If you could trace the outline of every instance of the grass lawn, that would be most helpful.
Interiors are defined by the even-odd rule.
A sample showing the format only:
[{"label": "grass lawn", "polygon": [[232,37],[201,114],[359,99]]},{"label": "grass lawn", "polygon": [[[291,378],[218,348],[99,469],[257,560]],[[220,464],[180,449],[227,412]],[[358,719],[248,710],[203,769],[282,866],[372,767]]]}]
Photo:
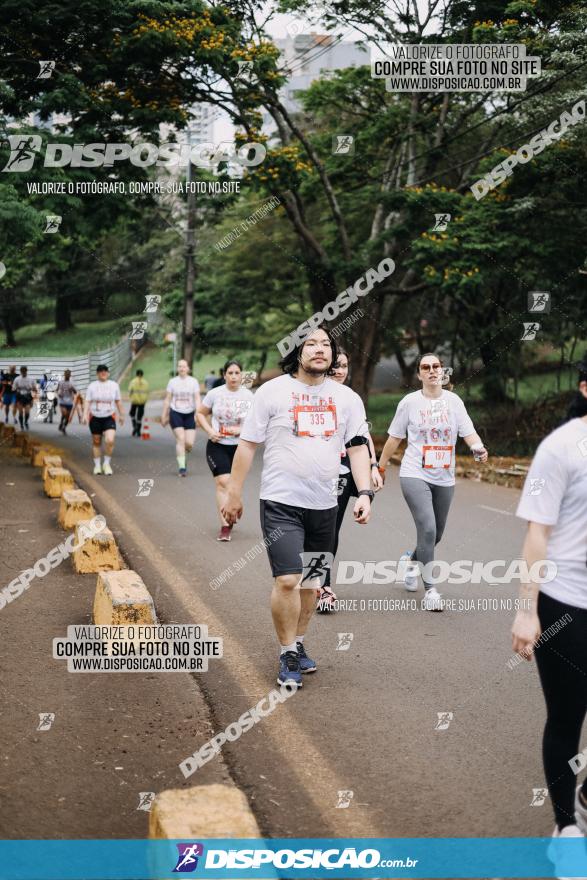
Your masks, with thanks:
[{"label": "grass lawn", "polygon": [[372,423],[371,434],[381,434],[386,433],[399,402],[406,395],[400,391],[399,393],[370,393],[367,413],[368,419]]},{"label": "grass lawn", "polygon": [[[122,391],[127,391],[129,383],[135,373],[136,369],[143,369],[146,379],[149,383],[151,392],[164,391],[173,373],[173,345],[167,345],[163,347],[148,346],[139,356],[126,378],[121,384]],[[219,369],[229,357],[234,357],[233,351],[219,351],[202,355],[194,361],[193,372],[202,385],[205,376],[210,370],[214,370],[216,375],[219,376]],[[254,352],[240,352],[237,356],[242,362],[245,369],[258,365],[259,359],[259,354]],[[268,367],[273,366],[272,359],[268,358]],[[276,363],[278,353],[274,359]]]},{"label": "grass lawn", "polygon": [[5,348],[5,335],[0,331],[0,356],[12,359],[17,362],[26,357],[76,356],[107,348],[118,342],[124,333],[128,333],[134,316],[130,316],[91,323],[78,323],[72,330],[56,332],[52,323],[30,325],[19,329],[16,333],[17,346],[13,348]]}]

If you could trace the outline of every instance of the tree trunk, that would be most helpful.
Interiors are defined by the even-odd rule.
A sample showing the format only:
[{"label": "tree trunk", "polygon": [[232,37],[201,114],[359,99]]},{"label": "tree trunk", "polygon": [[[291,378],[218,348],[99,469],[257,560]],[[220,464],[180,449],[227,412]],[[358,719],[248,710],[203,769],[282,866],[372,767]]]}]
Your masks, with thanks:
[{"label": "tree trunk", "polygon": [[[379,360],[380,352],[380,339],[379,332],[383,298],[373,299],[371,307],[366,315],[358,320],[346,341],[350,342],[351,382],[351,387],[356,391],[367,407],[369,394],[375,367]],[[364,311],[367,303],[364,299],[361,307]]]},{"label": "tree trunk", "polygon": [[8,347],[16,347],[16,342],[12,319],[12,311],[9,305],[3,308],[2,313],[2,321],[6,337],[5,345]]},{"label": "tree trunk", "polygon": [[262,352],[259,362],[258,371],[258,378],[260,379],[263,372],[265,368],[268,356],[268,352],[266,348]]},{"label": "tree trunk", "polygon": [[487,402],[498,403],[505,402],[507,398],[504,386],[504,382],[502,373],[500,369],[500,360],[496,349],[492,339],[480,345],[480,351],[484,366],[484,370],[482,387],[483,391],[483,399]]},{"label": "tree trunk", "polygon": [[55,298],[55,329],[58,331],[63,331],[73,328],[70,305],[70,297],[67,290],[61,287],[62,279],[57,278]]},{"label": "tree trunk", "polygon": [[400,342],[398,340],[393,342],[393,351],[401,371],[402,377],[402,384],[407,388],[411,388],[415,373],[415,360],[410,363],[406,361]]}]

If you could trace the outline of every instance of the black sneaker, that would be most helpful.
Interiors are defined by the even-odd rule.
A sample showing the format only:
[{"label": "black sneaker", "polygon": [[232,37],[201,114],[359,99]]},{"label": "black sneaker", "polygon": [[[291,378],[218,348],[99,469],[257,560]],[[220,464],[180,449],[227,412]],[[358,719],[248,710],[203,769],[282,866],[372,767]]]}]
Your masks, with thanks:
[{"label": "black sneaker", "polygon": [[300,660],[297,652],[287,651],[280,655],[279,673],[277,679],[278,685],[288,685],[302,688],[302,680],[300,668]]},{"label": "black sneaker", "polygon": [[297,651],[299,660],[300,670],[302,674],[314,672],[317,668],[317,664],[307,655],[303,643],[298,641],[297,643]]}]

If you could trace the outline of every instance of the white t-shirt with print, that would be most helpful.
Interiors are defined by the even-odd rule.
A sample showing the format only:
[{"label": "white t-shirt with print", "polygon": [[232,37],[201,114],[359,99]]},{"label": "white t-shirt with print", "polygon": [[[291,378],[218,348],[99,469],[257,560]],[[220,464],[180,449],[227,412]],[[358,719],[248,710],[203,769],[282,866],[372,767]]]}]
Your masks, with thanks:
[{"label": "white t-shirt with print", "polygon": [[223,385],[208,391],[201,404],[211,410],[212,426],[216,432],[220,434],[221,438],[218,442],[224,445],[237,445],[242,425],[252,404],[254,395],[249,389],[241,387],[234,391],[230,391],[227,386]]},{"label": "white t-shirt with print", "polygon": [[103,382],[99,380],[95,380],[89,384],[86,393],[86,399],[89,404],[89,410],[91,415],[96,417],[103,418],[114,415],[116,409],[116,401],[121,399],[119,384],[113,380],[107,380]]},{"label": "white t-shirt with print", "polygon": [[587,609],[587,420],[576,418],[555,430],[540,443],[527,476],[517,511],[517,516],[526,520],[553,527],[548,540],[546,558],[557,566],[557,573],[555,579],[540,586],[541,591],[552,598],[578,608]]},{"label": "white t-shirt with print", "polygon": [[368,431],[364,406],[359,396],[348,387],[327,378],[319,385],[307,385],[287,374],[264,383],[255,394],[252,406],[241,430],[241,439],[257,443],[265,443],[260,498],[308,509],[329,509],[337,505],[337,492],[341,445],[358,435],[364,436]]},{"label": "white t-shirt with print", "polygon": [[458,438],[474,433],[474,426],[462,400],[453,392],[444,389],[438,398],[428,398],[419,390],[405,396],[400,402],[388,431],[389,435],[398,438],[408,438],[407,447],[400,466],[400,477],[412,477],[422,479],[432,484],[449,486],[455,484],[455,447]]},{"label": "white t-shirt with print", "polygon": [[169,381],[166,391],[171,393],[170,408],[177,412],[184,414],[192,413],[195,409],[197,397],[199,393],[199,384],[196,378],[189,376],[184,377],[176,376]]},{"label": "white t-shirt with print", "polygon": [[13,391],[23,395],[27,394],[31,396],[36,384],[34,380],[29,376],[24,377],[22,376],[15,377],[12,387]]}]

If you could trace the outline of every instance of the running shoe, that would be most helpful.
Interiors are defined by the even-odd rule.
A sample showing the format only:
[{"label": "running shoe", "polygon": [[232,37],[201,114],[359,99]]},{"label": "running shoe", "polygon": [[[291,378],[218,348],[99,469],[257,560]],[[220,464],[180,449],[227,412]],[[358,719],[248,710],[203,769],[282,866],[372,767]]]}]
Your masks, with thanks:
[{"label": "running shoe", "polygon": [[106,475],[112,475],[113,473],[111,466],[109,463],[104,463],[102,470],[103,474]]},{"label": "running shoe", "polygon": [[[562,876],[562,872],[565,871],[565,867],[571,870],[576,864],[576,860],[578,853],[575,849],[567,854],[562,847],[557,847],[554,841],[558,839],[564,840],[571,839],[584,838],[584,835],[578,825],[575,824],[566,826],[560,832],[556,825],[552,835],[553,839],[547,850],[547,856],[554,866],[557,873],[557,880],[571,880],[571,878]],[[587,880],[585,877],[581,878],[576,877],[572,880]]]},{"label": "running shoe", "polygon": [[587,808],[581,801],[580,795],[581,785],[579,785],[576,790],[575,799],[575,817],[577,825],[583,834],[587,836]]},{"label": "running shoe", "polygon": [[404,586],[407,591],[414,592],[418,590],[418,584],[419,568],[415,563],[411,564],[413,553],[413,551],[407,551],[400,557],[398,569],[398,573],[404,572]]},{"label": "running shoe", "polygon": [[98,460],[94,465],[93,475],[100,475],[103,473],[101,464]]},{"label": "running shoe", "polygon": [[314,660],[309,657],[306,652],[303,643],[298,641],[297,644],[297,652],[299,660],[300,670],[302,674],[313,672],[317,670],[317,666]]},{"label": "running shoe", "polygon": [[300,668],[300,662],[298,653],[293,651],[287,651],[280,655],[279,672],[277,679],[279,685],[286,685],[295,686],[298,688],[302,688],[302,678]]},{"label": "running shoe", "polygon": [[328,586],[322,586],[320,592],[317,607],[316,609],[318,613],[329,613],[335,611],[335,603],[337,598],[332,589]]},{"label": "running shoe", "polygon": [[424,599],[422,601],[422,608],[425,610],[439,612],[444,610],[444,603],[441,594],[437,591],[435,587],[432,587],[426,591]]},{"label": "running shoe", "polygon": [[217,537],[217,541],[231,541],[231,536],[232,526],[222,526],[219,533]]},{"label": "running shoe", "polygon": [[187,469],[185,468],[180,468],[179,471],[179,476],[184,477],[188,476],[187,475]]}]

